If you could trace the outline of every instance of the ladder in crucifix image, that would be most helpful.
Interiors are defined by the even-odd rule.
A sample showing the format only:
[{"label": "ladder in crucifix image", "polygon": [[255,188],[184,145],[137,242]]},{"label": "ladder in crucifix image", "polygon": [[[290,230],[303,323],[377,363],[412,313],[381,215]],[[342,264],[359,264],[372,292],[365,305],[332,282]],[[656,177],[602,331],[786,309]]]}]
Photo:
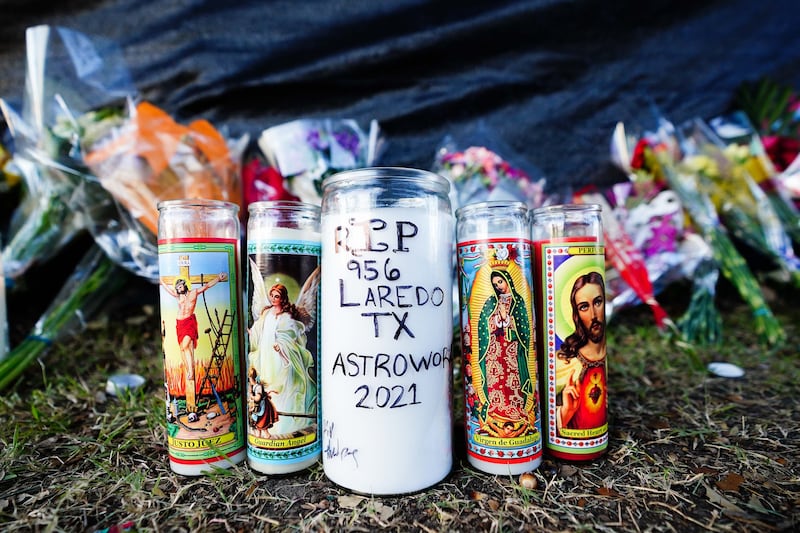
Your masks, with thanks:
[{"label": "ladder in crucifix image", "polygon": [[[233,328],[234,315],[226,308],[221,319],[218,310],[214,309],[215,320],[211,320],[211,327],[204,330],[212,344],[212,352],[204,373],[200,386],[198,391],[204,391],[207,385],[212,392],[222,414],[226,414],[226,410],[217,389],[227,352]],[[199,403],[201,409],[206,410],[211,403],[210,399],[202,398]]]}]

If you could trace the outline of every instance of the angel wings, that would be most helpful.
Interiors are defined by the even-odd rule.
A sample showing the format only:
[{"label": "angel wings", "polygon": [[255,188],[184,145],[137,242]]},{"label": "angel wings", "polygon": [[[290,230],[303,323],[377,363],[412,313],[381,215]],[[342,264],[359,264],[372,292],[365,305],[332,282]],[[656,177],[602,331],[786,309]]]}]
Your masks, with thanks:
[{"label": "angel wings", "polygon": [[[318,292],[320,281],[320,268],[318,265],[304,282],[293,305],[289,308],[296,320],[300,320],[305,326],[305,331],[309,331],[314,326],[315,322],[318,300]],[[257,320],[264,311],[272,306],[269,295],[270,290],[264,282],[264,278],[257,264],[250,258],[250,272],[252,281],[251,310],[253,323]]]}]

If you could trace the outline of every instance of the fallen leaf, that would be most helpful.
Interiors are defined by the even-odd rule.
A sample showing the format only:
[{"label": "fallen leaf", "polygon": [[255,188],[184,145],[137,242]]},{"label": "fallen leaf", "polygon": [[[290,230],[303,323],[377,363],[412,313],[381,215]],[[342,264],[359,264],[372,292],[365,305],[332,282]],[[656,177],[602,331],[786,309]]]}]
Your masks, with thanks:
[{"label": "fallen leaf", "polygon": [[389,505],[384,504],[378,501],[376,501],[371,505],[371,509],[375,514],[379,521],[388,521],[395,512],[395,508]]},{"label": "fallen leaf", "polygon": [[742,513],[743,511],[724,496],[707,485],[705,485],[706,495],[710,502],[717,504],[727,510]]},{"label": "fallen leaf", "polygon": [[597,489],[597,493],[603,496],[611,496],[615,497],[617,496],[621,496],[619,493],[612,489],[607,487],[600,487]]},{"label": "fallen leaf", "polygon": [[570,477],[576,474],[578,470],[577,468],[571,465],[565,465],[561,465],[559,469],[559,474],[563,477]]},{"label": "fallen leaf", "polygon": [[736,473],[729,473],[723,478],[715,483],[718,489],[729,491],[738,491],[741,484],[745,481],[744,477]]},{"label": "fallen leaf", "polygon": [[489,508],[494,512],[496,512],[500,507],[500,502],[495,499],[489,499],[488,504]]},{"label": "fallen leaf", "polygon": [[366,497],[354,495],[345,495],[337,497],[337,502],[341,508],[354,509],[363,501],[367,499]]}]

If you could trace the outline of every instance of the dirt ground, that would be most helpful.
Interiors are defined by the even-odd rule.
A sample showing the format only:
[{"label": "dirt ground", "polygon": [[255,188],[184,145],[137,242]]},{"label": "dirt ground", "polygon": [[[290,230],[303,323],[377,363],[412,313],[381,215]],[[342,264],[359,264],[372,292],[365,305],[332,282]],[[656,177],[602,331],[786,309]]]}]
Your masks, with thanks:
[{"label": "dirt ground", "polygon": [[[420,493],[388,498],[358,496],[328,481],[320,464],[294,475],[270,476],[256,473],[244,465],[210,476],[191,478],[172,474],[167,463],[162,370],[155,293],[134,284],[121,300],[79,336],[54,345],[45,359],[29,368],[14,388],[0,397],[0,531],[91,531],[132,529],[142,531],[372,531],[376,529],[398,531],[792,531],[800,526],[800,367],[798,360],[800,314],[787,293],[771,292],[772,304],[787,333],[787,345],[771,351],[757,343],[748,310],[734,294],[718,296],[725,322],[723,345],[697,352],[705,363],[716,360],[734,363],[746,370],[743,379],[727,379],[692,370],[686,352],[654,330],[649,312],[640,308],[621,311],[609,325],[611,422],[610,445],[604,458],[583,465],[548,459],[534,472],[535,488],[523,488],[518,477],[491,476],[470,468],[465,458],[460,412],[455,418],[454,468],[443,481]],[[108,375],[124,371],[144,375],[147,384],[134,394],[115,399],[103,392]],[[685,302],[679,288],[667,307],[676,314]]]}]

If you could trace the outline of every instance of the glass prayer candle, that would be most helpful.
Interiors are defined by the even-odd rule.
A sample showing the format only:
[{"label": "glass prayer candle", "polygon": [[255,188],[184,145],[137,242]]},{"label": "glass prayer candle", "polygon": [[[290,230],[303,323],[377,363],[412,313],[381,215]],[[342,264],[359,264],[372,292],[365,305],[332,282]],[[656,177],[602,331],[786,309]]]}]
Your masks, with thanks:
[{"label": "glass prayer candle", "polygon": [[241,462],[246,457],[241,363],[240,262],[240,227],[237,205],[229,202],[194,199],[159,202],[158,249],[162,343],[164,363],[169,461],[173,472],[186,475],[198,475]]},{"label": "glass prayer candle", "polygon": [[546,453],[560,459],[579,461],[591,460],[602,455],[608,446],[608,412],[605,319],[605,259],[600,207],[594,204],[584,205],[565,204],[539,208],[533,211],[532,234],[535,250],[534,275],[536,282],[537,335],[541,363],[543,415]]},{"label": "glass prayer candle", "polygon": [[522,202],[495,201],[470,204],[457,211],[457,242],[465,412],[466,451],[469,463],[479,470],[496,475],[512,475],[534,470],[541,462],[543,453],[538,389],[531,264],[533,251],[527,206]]},{"label": "glass prayer candle", "polygon": [[442,480],[452,467],[452,326],[453,218],[448,197],[449,182],[435,174],[421,170],[398,168],[367,168],[337,173],[324,181],[322,207],[322,386],[323,464],[326,475],[334,482],[355,492],[383,495],[420,491]]},{"label": "glass prayer candle", "polygon": [[295,472],[311,466],[319,460],[321,445],[318,402],[319,311],[320,261],[320,206],[294,201],[263,201],[250,204],[247,228],[247,253],[248,293],[246,310],[248,327],[247,341],[247,452],[249,465],[260,472],[276,474]]}]

